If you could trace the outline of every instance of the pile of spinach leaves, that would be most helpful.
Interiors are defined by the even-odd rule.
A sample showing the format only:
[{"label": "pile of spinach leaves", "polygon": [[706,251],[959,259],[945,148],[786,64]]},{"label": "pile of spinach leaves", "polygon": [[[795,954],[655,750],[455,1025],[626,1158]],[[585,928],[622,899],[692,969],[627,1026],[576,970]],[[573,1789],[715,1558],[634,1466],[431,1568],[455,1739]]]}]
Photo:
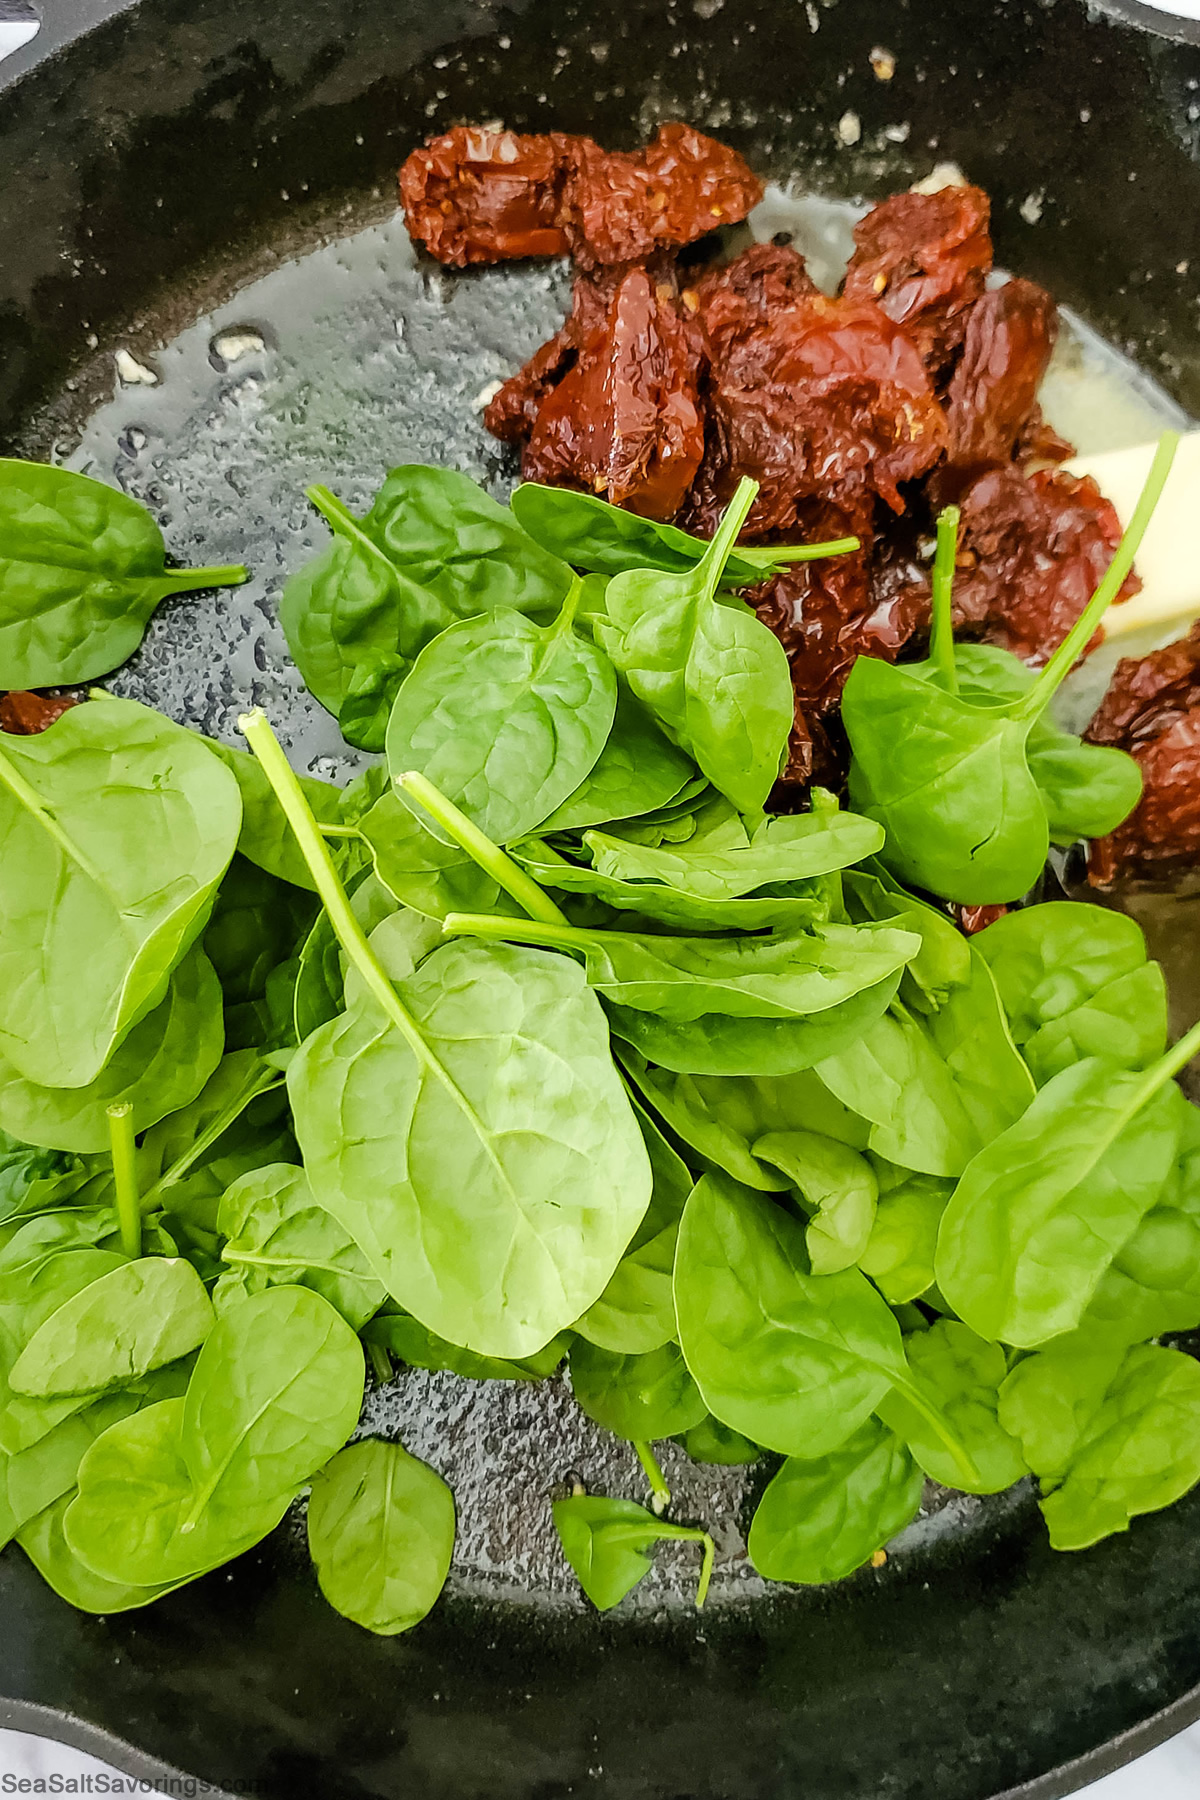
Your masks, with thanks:
[{"label": "pile of spinach leaves", "polygon": [[[925,1478],[983,1495],[1036,1475],[1053,1544],[1079,1549],[1174,1500],[1200,1477],[1200,1370],[1161,1336],[1200,1326],[1200,1117],[1175,1083],[1200,1030],[1168,1048],[1163,980],[1132,920],[1083,904],[1026,905],[968,941],[930,893],[982,900],[1038,872],[1049,840],[1106,828],[1137,797],[1124,766],[1035,722],[1052,681],[948,639],[953,517],[941,530],[931,662],[851,677],[854,812],[818,788],[799,816],[766,811],[792,720],[784,651],[736,591],[786,561],[854,546],[734,548],[755,487],[744,482],[711,544],[567,492],[521,487],[509,510],[453,472],[412,465],[392,472],[365,519],[314,489],[335,540],[287,586],[283,621],[300,671],[352,742],[383,757],[344,790],[294,774],[261,712],[242,718],[247,750],[210,741],[133,702],[95,695],[35,737],[0,740],[0,1529],[76,1607],[103,1613],[144,1605],[260,1542],[304,1490],[316,1581],[338,1611],[379,1634],[408,1630],[435,1604],[454,1552],[455,1500],[440,1475],[396,1442],[358,1432],[364,1385],[406,1365],[481,1380],[569,1379],[583,1412],[634,1447],[651,1500],[563,1492],[547,1516],[591,1601],[612,1607],[642,1579],[660,1540],[700,1549],[699,1605],[716,1555],[705,1521],[673,1521],[655,1443],[716,1463],[773,1462],[747,1541],[759,1572],[782,1582],[828,1583],[870,1562],[918,1512]],[[160,542],[111,491],[26,465],[0,466],[0,679],[47,683],[92,677],[131,650],[156,596],[234,571],[165,575]],[[1000,751],[1026,783],[981,857],[958,828],[985,815]],[[924,801],[920,770],[937,724],[944,768]],[[908,705],[925,735],[895,724]]]}]

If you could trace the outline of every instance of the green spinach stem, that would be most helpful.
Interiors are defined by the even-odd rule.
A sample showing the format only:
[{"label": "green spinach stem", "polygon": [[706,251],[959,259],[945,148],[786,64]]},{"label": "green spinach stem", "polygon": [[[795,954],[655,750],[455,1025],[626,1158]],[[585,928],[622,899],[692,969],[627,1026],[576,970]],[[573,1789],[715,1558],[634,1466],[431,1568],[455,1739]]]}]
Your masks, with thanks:
[{"label": "green spinach stem", "polygon": [[758,483],[747,476],[740,480],[731,501],[695,571],[707,591],[714,592],[728,558],[733,552],[737,538],[758,493]]},{"label": "green spinach stem", "polygon": [[264,771],[292,829],[339,943],[389,1020],[395,1025],[423,1066],[431,1067],[435,1062],[415,1021],[404,1007],[353,912],[327,846],[296,777],[261,708],[239,717],[238,725]]},{"label": "green spinach stem", "polygon": [[226,565],[193,569],[167,570],[160,583],[169,591],[178,591],[243,584],[248,578],[248,571],[244,565]]},{"label": "green spinach stem", "polygon": [[379,1343],[372,1341],[366,1341],[365,1348],[372,1372],[379,1385],[385,1385],[391,1381],[393,1374],[393,1369],[386,1349]]},{"label": "green spinach stem", "polygon": [[930,646],[930,658],[942,687],[949,693],[958,694],[959,688],[954,652],[952,613],[952,593],[961,509],[953,505],[942,509],[937,521],[937,544],[932,577],[932,626]]},{"label": "green spinach stem", "polygon": [[421,773],[411,771],[394,776],[395,784],[409,794],[478,865],[533,918],[548,924],[567,925],[566,917],[540,886],[470,820]]},{"label": "green spinach stem", "polygon": [[142,1232],[141,1211],[136,1164],[136,1147],[131,1104],[124,1102],[111,1105],[106,1109],[115,1188],[116,1203],[122,1251],[131,1260],[137,1260],[142,1254]]},{"label": "green spinach stem", "polygon": [[1180,432],[1168,430],[1161,435],[1152,465],[1129,523],[1107,571],[1081,615],[1049,660],[1028,693],[1012,709],[1012,717],[1021,720],[1038,718],[1087,645],[1130,570],[1170,472],[1180,440]]},{"label": "green spinach stem", "polygon": [[553,948],[586,950],[595,940],[595,934],[571,926],[564,920],[561,924],[537,921],[525,921],[496,915],[450,913],[444,921],[442,929],[445,935],[467,935],[533,944]]},{"label": "green spinach stem", "polygon": [[740,547],[737,552],[739,558],[759,566],[766,576],[792,564],[851,553],[861,547],[861,540],[854,535],[842,538],[804,545],[775,545],[763,547]]},{"label": "green spinach stem", "polygon": [[643,1440],[633,1440],[633,1447],[644,1471],[651,1490],[651,1509],[657,1516],[662,1514],[670,1503],[671,1493],[650,1443]]}]

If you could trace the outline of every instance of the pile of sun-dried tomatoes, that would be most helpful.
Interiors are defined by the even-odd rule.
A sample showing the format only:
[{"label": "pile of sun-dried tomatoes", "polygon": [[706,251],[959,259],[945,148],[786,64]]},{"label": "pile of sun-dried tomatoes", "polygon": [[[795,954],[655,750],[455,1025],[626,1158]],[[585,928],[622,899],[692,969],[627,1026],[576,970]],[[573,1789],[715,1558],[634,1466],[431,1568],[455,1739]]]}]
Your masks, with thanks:
[{"label": "pile of sun-dried tomatoes", "polygon": [[[859,536],[860,552],[796,567],[748,596],[788,649],[798,708],[786,780],[837,780],[844,753],[837,713],[841,688],[857,653],[893,658],[929,623],[928,543],[936,511],[953,500],[963,512],[954,601],[958,629],[1041,663],[1062,639],[1105,570],[1120,532],[1115,512],[1094,483],[1055,467],[1073,452],[1044,422],[1035,398],[1056,338],[1056,304],[1043,289],[1021,278],[990,288],[989,198],[972,185],[898,194],[877,205],[854,229],[855,250],[838,296],[821,293],[790,242],[756,243],[723,262],[714,230],[745,218],[763,187],[738,154],[684,125],[667,124],[640,153],[609,153],[587,138],[459,127],[409,156],[399,179],[410,232],[450,266],[568,253],[576,263],[571,317],[496,394],[485,415],[491,432],[520,447],[524,478],[579,487],[651,517],[709,534],[742,475],[761,485],[743,537],[764,542]],[[1101,859],[1108,880],[1122,863],[1193,852],[1200,843],[1200,816],[1184,822],[1176,795],[1147,840],[1139,813]],[[1140,738],[1104,723],[1105,741],[1127,742],[1154,784],[1159,766],[1140,752],[1163,739],[1142,720]],[[1169,755],[1187,760],[1190,789],[1200,785],[1200,711]]]}]

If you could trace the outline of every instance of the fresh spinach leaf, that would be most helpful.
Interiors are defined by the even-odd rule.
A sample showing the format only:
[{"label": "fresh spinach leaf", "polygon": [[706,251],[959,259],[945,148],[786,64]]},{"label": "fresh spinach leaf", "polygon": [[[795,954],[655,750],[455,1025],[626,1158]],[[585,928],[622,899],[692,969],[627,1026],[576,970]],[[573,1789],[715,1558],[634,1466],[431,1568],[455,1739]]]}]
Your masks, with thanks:
[{"label": "fresh spinach leaf", "polygon": [[339,717],[360,663],[384,693],[389,657],[407,665],[442,631],[457,622],[509,608],[545,620],[557,612],[572,582],[569,567],[534,544],[510,513],[458,472],[413,464],[391,471],[364,520],[357,520],[326,488],[311,488],[308,495],[334,531],[333,544],[288,580],[281,606],[281,618],[291,653],[313,695]]},{"label": "fresh spinach leaf", "polygon": [[371,1437],[342,1449],[313,1479],[307,1514],[308,1541],[322,1594],[339,1613],[378,1635],[391,1636],[412,1628],[431,1610],[444,1585],[453,1552],[456,1522],[453,1492],[429,1465],[409,1454],[401,1444]]},{"label": "fresh spinach leaf", "polygon": [[901,1440],[876,1420],[868,1418],[843,1444],[821,1457],[789,1457],[768,1486],[752,1520],[747,1546],[755,1568],[768,1579],[803,1584],[819,1584],[840,1580],[858,1568],[914,1518],[919,1507],[923,1483],[922,1473]]},{"label": "fresh spinach leaf", "polygon": [[633,1501],[582,1495],[555,1501],[552,1508],[554,1524],[567,1559],[586,1595],[601,1612],[616,1606],[654,1566],[648,1552],[657,1542],[678,1540],[700,1543],[704,1547],[696,1604],[701,1607],[706,1596],[714,1557],[714,1545],[708,1534],[696,1528],[678,1526],[657,1517]]},{"label": "fresh spinach leaf", "polygon": [[765,885],[805,880],[844,868],[876,852],[882,842],[878,825],[853,813],[824,810],[765,819],[750,833],[741,819],[719,803],[706,809],[710,819],[700,816],[695,833],[682,844],[653,846],[638,844],[623,836],[589,830],[584,839],[598,871],[609,878],[634,883],[656,882],[698,902],[740,899]]},{"label": "fresh spinach leaf", "polygon": [[1051,902],[1010,913],[979,934],[973,942],[993,972],[1016,1041],[1039,1086],[1084,1057],[1099,1055],[1125,1068],[1140,1069],[1157,1059],[1165,1050],[1167,1027],[1165,986],[1159,966],[1147,961],[1144,935],[1134,919],[1109,909],[1075,902]]},{"label": "fresh spinach leaf", "polygon": [[1043,1511],[1054,1549],[1081,1550],[1116,1532],[1127,1530],[1133,1517],[1172,1504],[1200,1480],[1200,1365],[1178,1351],[1152,1346],[1137,1346],[1116,1354],[1098,1350],[1063,1355],[1052,1348],[1020,1364],[1009,1377],[1001,1394],[1001,1422],[1023,1441],[1026,1456],[1041,1478]]},{"label": "fresh spinach leaf", "polygon": [[1194,1030],[1148,1071],[1133,1074],[1094,1057],[1066,1069],[1043,1087],[1025,1115],[979,1152],[966,1169],[942,1219],[936,1261],[937,1283],[953,1309],[982,1336],[1029,1348],[1075,1327],[1107,1268],[1160,1197],[1175,1165],[1186,1108],[1171,1079],[1200,1042],[1200,1031]]},{"label": "fresh spinach leaf", "polygon": [[[884,824],[888,836],[882,859],[900,879],[961,904],[987,904],[1019,900],[1038,880],[1051,840],[1051,817],[1057,836],[1074,836],[1082,826],[1111,831],[1136,803],[1141,788],[1137,766],[1055,734],[1042,740],[1050,791],[1044,796],[1033,767],[1031,734],[1125,579],[1171,466],[1179,434],[1165,432],[1129,527],[1093,598],[1032,684],[1017,698],[973,697],[967,680],[979,661],[961,657],[950,637],[950,584],[958,509],[948,509],[940,526],[933,643],[928,662],[898,665],[863,656],[855,660],[842,697],[842,720],[853,752],[848,786],[853,806]],[[1064,776],[1088,783],[1081,794],[1064,787]]]},{"label": "fresh spinach leaf", "polygon": [[[647,1205],[651,1180],[644,1147],[612,1064],[600,1008],[573,962],[543,952],[459,941],[438,951],[392,989],[392,1000],[361,994],[338,1019],[308,1038],[287,1072],[296,1126],[315,1198],[349,1231],[390,1293],[439,1335],[488,1356],[522,1358],[567,1327],[601,1294]],[[351,1139],[343,1129],[348,1112],[362,1122]]]},{"label": "fresh spinach leaf", "polygon": [[870,1240],[876,1212],[879,1185],[870,1164],[860,1152],[813,1131],[797,1130],[768,1133],[754,1142],[753,1155],[779,1169],[812,1213],[805,1235],[811,1270],[816,1275],[835,1274],[860,1262]]},{"label": "fresh spinach leaf", "polygon": [[248,577],[241,565],[183,570],[166,568],[163,536],[148,511],[130,497],[104,483],[65,469],[12,459],[0,459],[0,689],[25,689],[89,682],[124,664],[139,646],[150,616],[166,596],[239,583]]},{"label": "fresh spinach leaf", "polygon": [[[597,869],[571,862],[539,839],[528,839],[512,847],[513,858],[544,887],[569,893],[590,895],[621,912],[632,912],[679,930],[731,930],[796,929],[823,921],[828,915],[827,900],[812,881],[778,884],[780,890],[743,898],[701,899],[670,886],[647,880],[626,881],[603,874]],[[486,910],[483,906],[460,905],[445,910]]]},{"label": "fresh spinach leaf", "polygon": [[25,1078],[45,1086],[81,1087],[96,1079],[121,1038],[163,999],[171,972],[202,928],[237,841],[242,813],[236,785],[226,769],[189,733],[134,702],[111,699],[75,707],[39,736],[5,738],[0,757],[0,833],[5,845],[5,878],[0,887],[0,1051]]},{"label": "fresh spinach leaf", "polygon": [[960,1174],[977,1151],[1020,1117],[1035,1095],[1032,1079],[1010,1038],[992,977],[982,958],[974,956],[968,983],[952,989],[941,1007],[924,1018],[897,1004],[851,1047],[818,1063],[817,1074],[843,1103],[871,1121],[870,1148],[893,1163],[925,1173],[944,1176]]},{"label": "fresh spinach leaf", "polygon": [[724,1466],[742,1466],[757,1462],[762,1454],[761,1447],[716,1419],[711,1415],[684,1433],[678,1440],[693,1461]]},{"label": "fresh spinach leaf", "polygon": [[372,855],[375,874],[400,903],[431,918],[442,919],[456,911],[512,913],[518,910],[493,877],[457,845],[447,845],[433,835],[394,791],[388,791],[361,819],[360,829]]},{"label": "fresh spinach leaf", "polygon": [[361,1332],[365,1343],[378,1346],[412,1367],[436,1371],[445,1370],[470,1379],[483,1380],[495,1379],[525,1381],[542,1380],[554,1374],[563,1361],[569,1342],[568,1334],[560,1333],[530,1356],[518,1360],[483,1357],[437,1336],[409,1314],[389,1305],[372,1319]]},{"label": "fresh spinach leaf", "polygon": [[350,1328],[321,1296],[298,1287],[273,1287],[224,1312],[201,1349],[184,1398],[159,1403],[109,1428],[85,1455],[79,1471],[79,1491],[63,1522],[68,1546],[94,1573],[114,1581],[153,1587],[187,1578],[228,1559],[260,1539],[276,1525],[299,1487],[345,1443],[359,1418],[364,1378],[362,1350]]},{"label": "fresh spinach leaf", "polygon": [[575,1397],[586,1414],[601,1426],[630,1441],[647,1441],[675,1436],[700,1422],[708,1413],[676,1343],[670,1341],[645,1354],[624,1354],[606,1350],[577,1337],[570,1351],[571,1382]]},{"label": "fresh spinach leaf", "polygon": [[423,650],[399,690],[386,731],[387,762],[393,778],[410,771],[420,772],[498,845],[526,836],[578,789],[605,747],[616,711],[616,680],[607,657],[573,630],[577,586],[556,622],[544,629],[511,609],[453,626]]},{"label": "fresh spinach leaf", "polygon": [[953,1181],[910,1171],[872,1157],[879,1184],[879,1196],[870,1238],[858,1264],[892,1305],[900,1305],[921,1296],[934,1284],[934,1263],[939,1225],[954,1185]]},{"label": "fresh spinach leaf", "polygon": [[673,1072],[732,1077],[785,1077],[821,1064],[859,1041],[880,1020],[895,997],[900,978],[900,971],[819,1013],[800,1019],[739,1018],[709,1013],[688,1024],[666,1021],[654,1015],[611,1003],[606,1006],[613,1033],[647,1059]]},{"label": "fresh spinach leaf", "polygon": [[[525,481],[515,489],[510,503],[513,515],[534,540],[572,566],[612,576],[629,570],[658,570],[678,574],[688,574],[702,559],[709,544],[672,525],[646,518],[587,493]],[[742,546],[730,553],[721,577],[724,585],[749,586],[793,564],[857,549],[858,539],[847,538],[808,545]]]},{"label": "fresh spinach leaf", "polygon": [[605,596],[610,625],[597,634],[632,690],[676,742],[692,756],[708,779],[742,811],[753,812],[763,806],[780,768],[795,713],[787,658],[777,637],[741,601],[716,597],[721,577],[758,486],[744,479],[712,540],[693,570],[682,574],[635,568],[613,576]]},{"label": "fresh spinach leaf", "polygon": [[145,1257],[109,1271],[64,1302],[31,1336],[9,1373],[9,1384],[16,1393],[52,1399],[96,1392],[123,1385],[197,1349],[213,1327],[213,1309],[201,1280],[187,1260]]},{"label": "fresh spinach leaf", "polygon": [[619,1060],[637,1087],[684,1144],[690,1146],[702,1164],[725,1171],[743,1185],[770,1192],[786,1189],[787,1178],[752,1155],[751,1145],[769,1133],[807,1126],[854,1148],[865,1149],[869,1130],[865,1122],[842,1106],[812,1072],[804,1071],[784,1077],[720,1077],[682,1075],[648,1065],[634,1050],[622,1048]]},{"label": "fresh spinach leaf", "polygon": [[95,1079],[80,1087],[43,1086],[24,1077],[0,1054],[0,1125],[29,1142],[76,1153],[104,1152],[108,1143],[107,1107],[124,1102],[133,1108],[134,1130],[140,1133],[196,1098],[220,1061],[224,1045],[221,986],[207,957],[194,946],[172,974],[165,999],[130,1030]]},{"label": "fresh spinach leaf", "polygon": [[893,1391],[877,1407],[878,1417],[906,1443],[923,1471],[944,1485],[976,1493],[999,1493],[1029,1472],[1019,1444],[997,1418],[998,1396],[1008,1372],[1004,1350],[997,1344],[989,1343],[958,1321],[942,1318],[929,1329],[917,1331],[906,1338],[905,1347],[913,1380],[941,1416],[949,1420],[957,1440],[967,1448],[978,1472],[978,1480],[968,1481],[929,1424],[904,1394]]},{"label": "fresh spinach leaf", "polygon": [[[680,1342],[690,1371],[708,1407],[718,1419],[761,1444],[788,1455],[821,1456],[843,1444],[895,1385],[927,1415],[933,1412],[908,1372],[898,1325],[886,1303],[856,1269],[819,1277],[809,1273],[802,1226],[782,1205],[721,1175],[711,1174],[699,1181],[683,1213],[675,1269],[675,1296]],[[948,1428],[940,1420],[933,1428],[953,1445]]]},{"label": "fresh spinach leaf", "polygon": [[247,1296],[280,1284],[308,1287],[328,1301],[355,1330],[376,1312],[385,1299],[385,1290],[373,1275],[361,1251],[334,1217],[315,1203],[303,1168],[275,1162],[241,1176],[223,1193],[217,1217],[218,1232],[226,1239],[220,1251],[225,1268],[213,1292],[213,1302],[220,1313]]},{"label": "fresh spinach leaf", "polygon": [[741,1019],[790,1020],[820,1015],[898,972],[920,942],[913,934],[876,927],[819,926],[811,932],[720,938],[685,938],[582,929],[537,921],[511,922],[482,915],[453,914],[445,921],[445,931],[491,939],[512,939],[582,954],[588,983],[605,1000],[624,1009],[652,1013],[669,1023],[688,1024],[712,1013]]},{"label": "fresh spinach leaf", "polygon": [[691,760],[665,737],[623,681],[618,681],[615,712],[610,734],[594,765],[577,786],[538,826],[539,835],[584,828],[656,812],[685,790],[697,773]]}]

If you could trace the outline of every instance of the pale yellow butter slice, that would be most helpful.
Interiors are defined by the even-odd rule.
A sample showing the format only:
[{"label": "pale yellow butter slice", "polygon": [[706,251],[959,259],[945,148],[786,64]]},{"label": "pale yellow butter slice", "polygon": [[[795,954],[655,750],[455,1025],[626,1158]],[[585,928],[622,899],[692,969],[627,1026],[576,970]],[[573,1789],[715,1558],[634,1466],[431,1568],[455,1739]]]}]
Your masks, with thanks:
[{"label": "pale yellow butter slice", "polygon": [[[1139,550],[1135,565],[1144,585],[1133,599],[1111,607],[1104,621],[1104,636],[1110,640],[1154,627],[1182,626],[1200,613],[1200,435],[1199,431],[1184,435],[1165,488]],[[1148,473],[1157,444],[1153,443],[1078,457],[1064,466],[1072,475],[1091,475],[1115,507],[1123,527],[1127,526]]]}]

